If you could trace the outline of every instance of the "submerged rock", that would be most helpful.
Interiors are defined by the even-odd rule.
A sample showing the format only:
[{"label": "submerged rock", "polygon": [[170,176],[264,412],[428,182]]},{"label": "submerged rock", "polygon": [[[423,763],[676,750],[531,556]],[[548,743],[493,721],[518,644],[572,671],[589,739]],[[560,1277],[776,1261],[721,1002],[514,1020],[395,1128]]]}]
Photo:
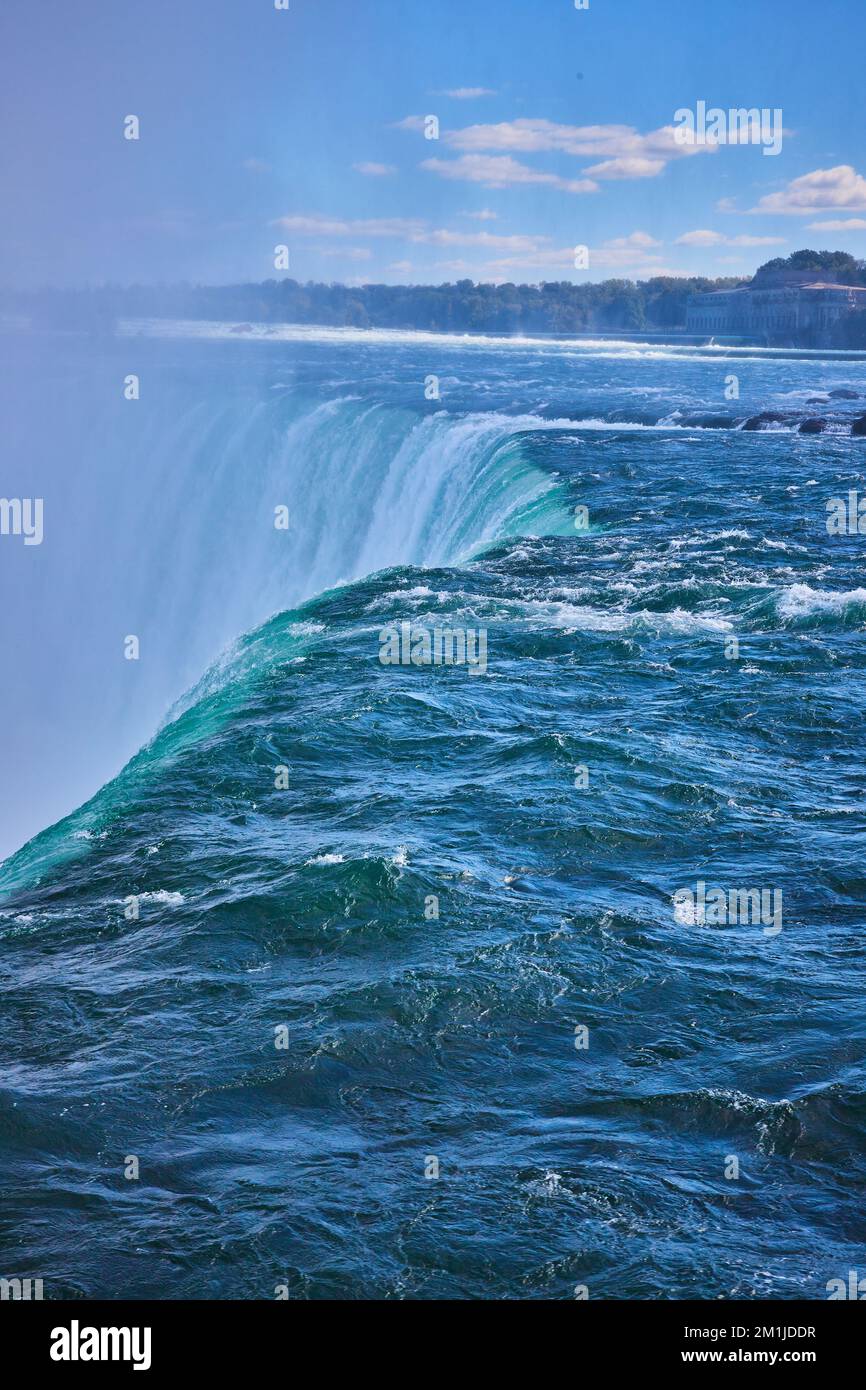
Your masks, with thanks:
[{"label": "submerged rock", "polygon": [[850,400],[859,399],[859,393],[853,390],[846,388],[838,388],[829,392],[829,399],[841,399]]},{"label": "submerged rock", "polygon": [[749,431],[755,431],[764,429],[770,424],[779,423],[783,423],[789,418],[779,412],[765,411],[758,415],[747,420],[742,429]]},{"label": "submerged rock", "polygon": [[683,424],[689,426],[705,429],[732,429],[736,422],[735,417],[724,415],[695,415],[683,417]]},{"label": "submerged rock", "polygon": [[826,428],[826,421],[819,418],[812,417],[806,419],[800,424],[798,432],[805,434],[818,434],[823,432]]},{"label": "submerged rock", "polygon": [[854,420],[852,426],[852,436],[856,436],[861,437],[866,436],[866,415],[862,415]]}]

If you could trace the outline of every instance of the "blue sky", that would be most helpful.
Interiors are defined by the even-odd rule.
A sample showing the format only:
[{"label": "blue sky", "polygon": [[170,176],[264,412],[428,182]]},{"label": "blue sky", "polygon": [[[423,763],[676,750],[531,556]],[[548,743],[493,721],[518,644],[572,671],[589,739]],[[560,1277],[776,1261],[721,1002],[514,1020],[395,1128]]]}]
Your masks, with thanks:
[{"label": "blue sky", "polygon": [[[866,143],[861,107],[866,8],[861,0],[734,0],[591,0],[587,11],[562,0],[293,0],[287,13],[258,0],[3,0],[0,34],[0,102],[4,133],[0,165],[6,212],[0,232],[0,283],[215,282],[272,278],[274,245],[290,246],[290,274],[299,279],[416,283],[463,278],[526,281],[679,273],[746,274],[767,258],[807,245],[844,249],[866,257]],[[785,135],[780,154],[768,157],[755,143],[685,150],[669,134],[676,111],[703,100],[711,107],[782,108]],[[438,116],[439,140],[426,140],[417,118]],[[590,270],[574,270],[573,247],[590,247]],[[123,119],[140,117],[141,139],[123,140]]]}]

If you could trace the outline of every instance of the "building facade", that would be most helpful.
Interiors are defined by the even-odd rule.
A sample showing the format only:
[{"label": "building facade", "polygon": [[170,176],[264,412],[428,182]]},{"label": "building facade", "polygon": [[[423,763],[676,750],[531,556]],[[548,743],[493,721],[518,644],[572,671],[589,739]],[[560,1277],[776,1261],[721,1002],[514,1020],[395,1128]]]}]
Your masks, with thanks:
[{"label": "building facade", "polygon": [[840,320],[857,309],[866,307],[866,287],[839,285],[831,273],[810,271],[768,271],[758,273],[749,285],[728,290],[692,295],[687,306],[687,332],[698,336],[747,337],[769,345],[830,347],[833,343],[835,329]]}]

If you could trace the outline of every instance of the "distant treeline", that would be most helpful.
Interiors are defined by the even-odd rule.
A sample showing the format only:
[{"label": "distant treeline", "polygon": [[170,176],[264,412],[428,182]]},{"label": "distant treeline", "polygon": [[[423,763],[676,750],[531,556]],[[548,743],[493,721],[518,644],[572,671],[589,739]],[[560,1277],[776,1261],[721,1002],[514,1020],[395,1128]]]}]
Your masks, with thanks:
[{"label": "distant treeline", "polygon": [[[282,280],[224,286],[167,285],[0,292],[0,313],[28,316],[36,327],[80,329],[111,333],[118,320],[159,317],[251,323],[285,323],[364,328],[398,328],[460,333],[521,333],[572,334],[586,332],[673,332],[685,330],[687,299],[696,292],[727,289],[746,282],[742,278],[656,277],[643,281],[613,279],[598,283],[547,282],[536,285],[476,283],[468,279],[437,285],[400,286],[380,284],[354,286]],[[784,260],[770,261],[764,269],[832,269],[841,283],[863,283],[866,267],[844,253],[801,251]],[[835,347],[866,348],[866,311],[853,313],[837,327]]]},{"label": "distant treeline", "polygon": [[280,280],[225,286],[108,286],[78,290],[51,290],[0,293],[0,311],[30,316],[35,325],[111,331],[117,319],[160,317],[230,321],[411,329],[467,333],[549,333],[673,331],[684,329],[688,296],[699,291],[730,288],[743,282],[739,279],[657,277],[646,281],[614,279],[598,283],[547,282],[539,285],[477,284],[468,279],[439,285],[398,286],[379,284],[356,286]]},{"label": "distant treeline", "polygon": [[863,286],[866,282],[866,261],[854,257],[847,252],[823,250],[801,249],[784,258],[775,258],[763,264],[757,273],[780,271],[813,271],[820,275],[832,275],[839,284]]}]

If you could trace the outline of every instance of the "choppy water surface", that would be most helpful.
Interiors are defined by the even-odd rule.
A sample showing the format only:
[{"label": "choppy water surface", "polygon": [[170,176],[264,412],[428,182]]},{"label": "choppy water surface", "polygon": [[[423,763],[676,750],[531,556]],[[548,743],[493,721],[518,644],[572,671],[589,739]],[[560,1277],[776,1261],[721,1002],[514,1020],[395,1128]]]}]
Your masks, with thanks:
[{"label": "choppy water surface", "polygon": [[[827,535],[826,501],[865,486],[866,441],[849,437],[857,401],[805,404],[839,387],[866,393],[862,363],[601,344],[501,344],[303,332],[275,342],[180,330],[85,350],[59,389],[55,417],[88,461],[75,493],[59,472],[45,493],[71,505],[79,530],[47,555],[40,583],[68,607],[67,682],[83,702],[92,664],[81,632],[111,632],[134,601],[150,636],[146,696],[101,672],[99,699],[123,701],[162,730],[81,810],[39,835],[0,868],[2,1273],[43,1277],[47,1296],[271,1299],[280,1285],[294,1298],[570,1298],[584,1284],[592,1298],[826,1298],[826,1282],[863,1263],[866,1140],[863,908],[864,537]],[[380,632],[401,622],[487,631],[488,672],[380,664]],[[780,892],[783,930],[745,921],[717,927],[675,910],[674,893],[699,884]],[[50,568],[87,541],[110,601],[83,584],[61,599]],[[131,355],[149,386],[135,419],[98,389]],[[828,415],[824,435],[736,427],[760,411]],[[15,351],[5,383],[25,413],[37,354]],[[113,542],[108,517],[136,517],[135,563],[124,565]],[[107,718],[93,758],[124,753]],[[289,532],[273,532],[276,504],[289,506]],[[440,401],[423,398],[428,376],[439,376]]]}]

